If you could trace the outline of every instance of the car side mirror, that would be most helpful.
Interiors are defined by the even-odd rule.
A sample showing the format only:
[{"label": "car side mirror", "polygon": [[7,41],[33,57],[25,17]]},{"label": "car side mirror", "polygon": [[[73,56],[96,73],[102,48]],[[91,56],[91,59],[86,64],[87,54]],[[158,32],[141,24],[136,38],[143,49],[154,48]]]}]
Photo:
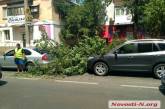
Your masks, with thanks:
[{"label": "car side mirror", "polygon": [[116,60],[118,57],[118,51],[116,51],[114,52],[115,58]]}]

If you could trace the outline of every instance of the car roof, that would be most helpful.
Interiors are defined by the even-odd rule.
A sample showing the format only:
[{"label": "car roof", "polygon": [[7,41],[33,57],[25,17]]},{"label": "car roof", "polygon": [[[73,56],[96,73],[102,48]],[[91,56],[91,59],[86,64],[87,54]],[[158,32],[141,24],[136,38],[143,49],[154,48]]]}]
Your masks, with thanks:
[{"label": "car roof", "polygon": [[[31,52],[36,54],[36,53],[41,55],[42,54],[36,51],[32,48],[28,48],[24,47],[23,49],[25,50],[29,50]],[[6,53],[12,51],[10,50],[14,50],[14,49],[10,49],[5,52]]]},{"label": "car roof", "polygon": [[154,43],[153,42],[157,43],[155,42],[165,43],[165,40],[163,39],[138,39],[136,40],[131,40],[124,42],[127,43],[152,43],[150,42]]}]

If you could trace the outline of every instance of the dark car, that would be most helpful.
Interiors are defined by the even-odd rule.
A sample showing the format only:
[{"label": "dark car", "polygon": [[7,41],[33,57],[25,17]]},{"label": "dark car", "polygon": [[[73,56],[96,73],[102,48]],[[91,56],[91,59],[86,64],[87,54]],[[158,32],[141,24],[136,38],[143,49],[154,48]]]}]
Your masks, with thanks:
[{"label": "dark car", "polygon": [[1,65],[0,66],[0,80],[2,78],[2,74]]},{"label": "dark car", "polygon": [[140,40],[134,40],[128,41],[112,50],[110,52],[103,56],[99,56],[89,57],[87,64],[87,67],[89,71],[93,71],[96,74],[100,76],[104,76],[105,75],[111,71],[134,71],[132,72],[138,71],[142,72],[146,71],[148,72],[152,72],[156,78],[161,78],[162,74],[164,74],[165,72],[165,40],[161,39],[142,39]]},{"label": "dark car", "polygon": [[164,86],[165,88],[165,74],[163,75],[162,76],[161,80],[162,86]]}]

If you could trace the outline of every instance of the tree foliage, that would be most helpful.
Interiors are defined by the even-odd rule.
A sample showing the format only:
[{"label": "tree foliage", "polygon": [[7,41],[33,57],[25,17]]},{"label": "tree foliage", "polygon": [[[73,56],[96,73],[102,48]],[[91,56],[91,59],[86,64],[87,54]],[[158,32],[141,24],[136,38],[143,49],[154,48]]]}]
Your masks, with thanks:
[{"label": "tree foliage", "polygon": [[128,7],[128,8],[131,12],[133,17],[132,21],[133,19],[134,25],[135,33],[140,29],[144,29],[144,18],[143,20],[144,15],[144,11],[145,5],[150,1],[148,0],[124,0],[125,2],[125,6]]},{"label": "tree foliage", "polygon": [[62,33],[63,39],[71,39],[76,41],[83,38],[85,36],[96,36],[100,35],[102,26],[104,23],[105,18],[106,14],[105,10],[107,5],[111,3],[111,0],[85,0],[83,4],[81,5],[76,5],[69,9],[67,14],[65,18],[66,18],[65,21],[64,28],[62,29]]},{"label": "tree foliage", "polygon": [[120,40],[114,40],[112,44],[111,45],[107,45],[105,40],[100,38],[99,36],[94,36],[96,37],[85,37],[84,40],[79,41],[78,44],[73,47],[71,47],[63,43],[60,44],[56,46],[49,46],[49,47],[46,45],[50,44],[48,42],[42,43],[45,45],[41,46],[40,47],[41,50],[43,46],[44,47],[43,50],[47,46],[47,49],[48,53],[50,53],[52,57],[49,64],[47,65],[41,65],[36,63],[36,66],[32,69],[29,70],[29,74],[30,73],[37,75],[67,75],[65,76],[80,75],[86,73],[87,69],[87,63],[88,57],[93,56],[102,56],[106,53],[107,53],[113,48],[122,43],[124,42]]},{"label": "tree foliage", "polygon": [[149,3],[145,5],[144,12],[144,22],[146,26],[146,28],[152,37],[157,37],[162,34],[160,33],[165,31],[163,31],[163,30],[165,26],[165,0],[150,0],[150,2]]},{"label": "tree foliage", "polygon": [[164,34],[165,34],[164,30],[165,26],[165,19],[163,19],[165,16],[165,0],[125,0],[125,3],[127,7],[131,10],[133,17],[133,19],[135,27],[135,31],[140,29],[140,30],[142,29],[148,33],[152,37],[158,37],[161,33]]},{"label": "tree foliage", "polygon": [[74,5],[69,2],[67,1],[69,0],[52,0],[52,4],[54,5],[56,12],[58,12],[59,13],[62,20],[65,20],[66,15],[67,17],[68,12]]}]

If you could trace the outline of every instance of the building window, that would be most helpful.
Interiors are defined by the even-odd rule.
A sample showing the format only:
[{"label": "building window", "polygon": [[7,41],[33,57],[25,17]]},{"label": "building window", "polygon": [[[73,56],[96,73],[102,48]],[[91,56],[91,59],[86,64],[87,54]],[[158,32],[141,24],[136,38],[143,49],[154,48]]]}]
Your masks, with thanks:
[{"label": "building window", "polygon": [[118,8],[116,8],[116,14],[117,16],[120,15],[120,9]]},{"label": "building window", "polygon": [[10,40],[10,31],[8,30],[4,30],[5,40]]},{"label": "building window", "polygon": [[3,7],[3,18],[7,18],[7,7]]},{"label": "building window", "polygon": [[124,15],[124,8],[121,8],[120,11],[120,15]]},{"label": "building window", "polygon": [[116,16],[121,16],[125,14],[125,8],[121,7],[117,7],[115,10],[116,12]]},{"label": "building window", "polygon": [[131,13],[132,12],[128,9],[126,9],[126,15],[130,15]]},{"label": "building window", "polygon": [[16,7],[12,8],[8,8],[7,15],[10,16],[24,15],[24,7]]},{"label": "building window", "polygon": [[0,30],[0,43],[2,40],[2,32]]}]

